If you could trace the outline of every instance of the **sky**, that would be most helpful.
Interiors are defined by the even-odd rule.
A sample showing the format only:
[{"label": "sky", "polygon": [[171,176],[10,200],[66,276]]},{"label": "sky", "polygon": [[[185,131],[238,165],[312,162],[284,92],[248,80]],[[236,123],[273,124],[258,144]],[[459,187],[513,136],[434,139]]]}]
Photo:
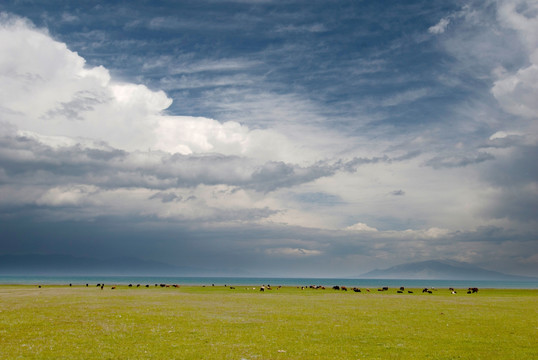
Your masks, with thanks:
[{"label": "sky", "polygon": [[444,259],[468,262],[488,269],[522,275],[538,276],[538,2],[530,0],[431,1],[204,0],[168,1],[112,1],[10,0],[0,3],[0,254],[59,254],[98,258],[132,257],[194,268],[213,275],[338,277],[359,275],[371,270],[409,262]]}]

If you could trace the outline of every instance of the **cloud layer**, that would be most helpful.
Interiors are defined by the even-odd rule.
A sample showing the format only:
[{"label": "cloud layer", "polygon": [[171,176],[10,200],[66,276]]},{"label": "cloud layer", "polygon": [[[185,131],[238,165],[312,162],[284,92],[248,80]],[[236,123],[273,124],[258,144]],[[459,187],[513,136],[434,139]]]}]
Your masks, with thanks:
[{"label": "cloud layer", "polygon": [[[536,269],[538,194],[537,146],[538,8],[532,1],[500,1],[459,6],[426,6],[422,15],[413,15],[420,2],[381,9],[345,1],[345,13],[323,15],[282,5],[269,12],[270,4],[234,4],[235,13],[216,5],[213,11],[223,17],[244,17],[241,25],[225,21],[206,24],[212,32],[174,11],[168,16],[136,1],[131,12],[119,11],[119,23],[100,18],[103,9],[87,8],[87,19],[60,7],[54,10],[62,20],[55,26],[20,5],[3,6],[0,16],[0,220],[7,236],[0,244],[0,253],[43,252],[98,255],[119,253],[228,273],[327,276],[355,275],[393,263],[439,258],[470,261],[496,270],[530,274]],[[369,13],[379,13],[381,20],[404,18],[417,20],[374,30],[357,22]],[[232,42],[214,42],[216,30],[237,36],[245,45],[237,50]],[[181,33],[199,36],[197,47],[183,39],[183,47],[170,46]],[[184,4],[183,12],[203,16]],[[117,38],[120,23],[125,39]],[[346,16],[337,24],[332,15]],[[219,52],[205,45],[212,40]],[[349,37],[363,45],[356,49]]]}]

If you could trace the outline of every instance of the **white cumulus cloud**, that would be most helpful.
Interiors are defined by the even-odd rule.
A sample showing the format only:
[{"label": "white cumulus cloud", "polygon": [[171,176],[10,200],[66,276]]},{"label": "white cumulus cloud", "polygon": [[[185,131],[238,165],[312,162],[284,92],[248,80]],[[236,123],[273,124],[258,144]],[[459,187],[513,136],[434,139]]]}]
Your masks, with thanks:
[{"label": "white cumulus cloud", "polygon": [[446,29],[450,23],[450,19],[448,18],[442,18],[436,25],[432,26],[427,31],[433,34],[441,34],[445,32],[447,30]]},{"label": "white cumulus cloud", "polygon": [[520,39],[522,44],[527,50],[529,64],[517,70],[516,72],[508,74],[504,71],[499,72],[499,79],[495,82],[491,91],[504,110],[512,114],[522,116],[528,118],[538,118],[538,5],[537,1],[517,1],[507,0],[499,2],[498,11],[498,17],[501,24],[507,28],[516,31]]}]

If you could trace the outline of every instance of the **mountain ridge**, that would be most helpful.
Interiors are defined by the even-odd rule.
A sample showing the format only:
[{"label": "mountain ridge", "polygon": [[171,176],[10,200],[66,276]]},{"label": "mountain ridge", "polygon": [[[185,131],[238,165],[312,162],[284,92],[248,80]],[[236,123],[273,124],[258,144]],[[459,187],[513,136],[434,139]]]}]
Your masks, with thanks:
[{"label": "mountain ridge", "polygon": [[508,274],[500,272],[485,269],[468,263],[451,260],[428,260],[426,261],[407,263],[398,265],[385,269],[376,269],[360,275],[361,278],[385,279],[404,279],[437,280],[508,280],[533,281],[538,280],[538,278]]}]

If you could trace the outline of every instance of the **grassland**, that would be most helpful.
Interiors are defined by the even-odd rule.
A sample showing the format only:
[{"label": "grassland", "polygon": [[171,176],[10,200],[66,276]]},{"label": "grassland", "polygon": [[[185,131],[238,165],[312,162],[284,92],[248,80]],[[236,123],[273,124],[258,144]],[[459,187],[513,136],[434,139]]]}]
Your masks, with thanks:
[{"label": "grassland", "polygon": [[467,294],[461,289],[455,296],[444,288],[427,295],[417,291],[412,294],[397,294],[395,290],[383,292],[359,293],[330,290],[299,289],[291,287],[262,292],[240,286],[233,290],[227,287],[135,288],[120,286],[115,289],[78,286],[18,286],[2,285],[0,289],[0,359],[352,359],[538,359],[538,290],[481,290],[476,294]]}]

